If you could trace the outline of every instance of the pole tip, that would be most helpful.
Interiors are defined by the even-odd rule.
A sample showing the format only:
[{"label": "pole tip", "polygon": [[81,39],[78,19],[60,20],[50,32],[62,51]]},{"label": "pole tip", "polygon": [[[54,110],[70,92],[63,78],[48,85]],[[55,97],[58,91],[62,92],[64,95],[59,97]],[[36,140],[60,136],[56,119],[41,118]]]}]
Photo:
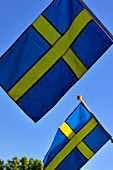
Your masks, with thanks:
[{"label": "pole tip", "polygon": [[82,96],[81,95],[77,95],[77,100],[81,100],[80,101],[82,100]]},{"label": "pole tip", "polygon": [[113,139],[111,137],[111,143],[113,143]]}]

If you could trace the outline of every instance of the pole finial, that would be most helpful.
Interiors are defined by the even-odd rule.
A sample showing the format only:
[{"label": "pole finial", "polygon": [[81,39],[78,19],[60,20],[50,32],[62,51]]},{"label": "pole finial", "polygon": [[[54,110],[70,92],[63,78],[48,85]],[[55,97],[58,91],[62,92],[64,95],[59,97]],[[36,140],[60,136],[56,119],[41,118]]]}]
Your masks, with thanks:
[{"label": "pole finial", "polygon": [[81,95],[77,95],[77,100],[83,101],[82,100],[82,96]]}]

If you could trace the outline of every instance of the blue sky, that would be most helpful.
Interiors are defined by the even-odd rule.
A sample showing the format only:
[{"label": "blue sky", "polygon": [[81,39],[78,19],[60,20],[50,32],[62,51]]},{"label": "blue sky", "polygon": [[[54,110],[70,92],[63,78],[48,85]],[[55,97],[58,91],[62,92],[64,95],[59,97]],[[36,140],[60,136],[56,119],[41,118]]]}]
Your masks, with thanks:
[{"label": "blue sky", "polygon": [[[56,132],[58,128],[61,124],[66,118],[74,109],[78,105],[79,101],[78,102],[75,95],[80,94],[83,96],[83,99],[97,118],[108,132],[113,136],[113,101],[112,103],[113,97],[113,46],[111,46],[95,64],[91,68],[66,94],[57,104],[54,108],[50,111],[38,122],[36,124],[28,117],[23,112],[7,95],[0,87],[0,117],[1,115],[0,124],[1,133],[0,138],[0,159],[6,160],[11,158],[16,155],[20,158],[23,156],[31,157],[43,160],[44,156],[48,150],[50,146]],[[0,56],[8,49],[21,34],[37,17],[49,4],[52,0],[16,0],[5,0],[0,2]],[[105,0],[107,1],[99,0],[83,0],[93,12],[110,32],[113,34],[113,16],[112,12],[113,2],[112,0]],[[100,169],[105,170],[107,169],[112,170],[113,150],[113,145],[110,141],[81,169],[87,170],[91,170]]]}]

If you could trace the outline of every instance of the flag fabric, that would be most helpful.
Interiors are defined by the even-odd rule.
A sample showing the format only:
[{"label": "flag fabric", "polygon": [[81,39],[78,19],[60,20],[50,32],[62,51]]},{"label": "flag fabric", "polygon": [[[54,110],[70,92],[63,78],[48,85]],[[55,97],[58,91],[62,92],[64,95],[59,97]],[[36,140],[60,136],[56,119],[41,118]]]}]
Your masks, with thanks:
[{"label": "flag fabric", "polygon": [[6,52],[0,59],[0,84],[5,91],[28,116],[36,122],[50,110],[60,99],[81,77],[97,60],[110,46],[112,43],[112,41],[98,25],[84,8],[78,0],[53,0],[52,2],[40,15],[24,32],[10,48]]},{"label": "flag fabric", "polygon": [[44,169],[47,170],[77,170],[81,168],[84,164],[88,162],[88,160],[92,158],[97,151],[108,141],[111,137],[101,125],[98,121],[93,115],[92,112],[91,114],[81,102],[78,106],[71,114],[62,124],[59,128],[57,132],[50,148],[44,159]]}]

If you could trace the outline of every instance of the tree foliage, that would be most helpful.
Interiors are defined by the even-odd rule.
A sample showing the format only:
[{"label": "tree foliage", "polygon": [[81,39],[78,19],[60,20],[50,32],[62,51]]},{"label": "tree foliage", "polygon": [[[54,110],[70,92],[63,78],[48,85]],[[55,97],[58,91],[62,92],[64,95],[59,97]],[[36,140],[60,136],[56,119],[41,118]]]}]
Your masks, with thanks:
[{"label": "tree foliage", "polygon": [[25,156],[20,159],[16,156],[11,159],[13,160],[8,159],[6,164],[4,164],[4,161],[0,159],[0,170],[43,170],[43,164],[40,160],[31,158],[28,160],[27,156],[26,158]]}]

